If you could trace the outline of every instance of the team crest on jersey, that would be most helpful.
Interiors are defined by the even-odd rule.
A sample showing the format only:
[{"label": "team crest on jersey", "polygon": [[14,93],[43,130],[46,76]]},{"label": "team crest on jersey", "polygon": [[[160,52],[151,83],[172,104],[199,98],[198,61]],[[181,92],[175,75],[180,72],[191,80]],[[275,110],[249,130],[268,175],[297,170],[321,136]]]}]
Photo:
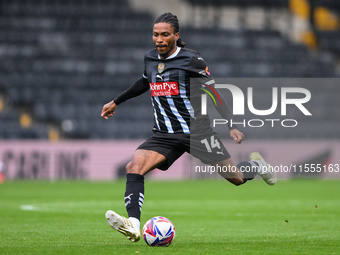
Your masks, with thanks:
[{"label": "team crest on jersey", "polygon": [[165,65],[164,63],[159,63],[158,66],[158,73],[162,73],[164,71]]}]

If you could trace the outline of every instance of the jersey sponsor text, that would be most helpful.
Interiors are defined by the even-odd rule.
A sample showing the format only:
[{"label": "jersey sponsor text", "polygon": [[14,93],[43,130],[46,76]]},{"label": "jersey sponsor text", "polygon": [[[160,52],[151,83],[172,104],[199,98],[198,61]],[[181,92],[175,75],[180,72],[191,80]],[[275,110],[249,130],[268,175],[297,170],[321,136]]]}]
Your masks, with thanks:
[{"label": "jersey sponsor text", "polygon": [[151,94],[153,97],[156,96],[167,96],[178,95],[179,93],[178,82],[158,82],[156,83],[152,83],[148,84],[150,85]]}]

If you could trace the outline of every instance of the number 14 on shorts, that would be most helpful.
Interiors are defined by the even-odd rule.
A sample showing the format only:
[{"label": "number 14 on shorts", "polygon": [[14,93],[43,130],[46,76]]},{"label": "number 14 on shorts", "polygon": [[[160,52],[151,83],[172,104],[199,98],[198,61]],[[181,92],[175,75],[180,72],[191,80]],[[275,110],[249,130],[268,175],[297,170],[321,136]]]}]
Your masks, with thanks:
[{"label": "number 14 on shorts", "polygon": [[210,144],[207,138],[204,139],[200,141],[202,142],[200,143],[204,144],[208,152],[210,153],[216,148],[220,150],[221,148],[220,141],[219,143],[218,138],[217,140],[213,134],[210,138]]}]

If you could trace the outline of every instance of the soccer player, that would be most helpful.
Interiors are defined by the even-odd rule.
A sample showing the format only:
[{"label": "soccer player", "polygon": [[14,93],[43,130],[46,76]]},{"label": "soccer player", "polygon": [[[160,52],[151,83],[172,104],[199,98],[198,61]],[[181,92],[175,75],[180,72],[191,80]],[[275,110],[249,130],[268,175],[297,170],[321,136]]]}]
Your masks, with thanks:
[{"label": "soccer player", "polygon": [[[140,238],[140,219],[144,196],[144,175],[156,168],[166,170],[186,151],[206,164],[230,170],[218,172],[223,178],[236,185],[241,185],[254,178],[257,173],[270,185],[276,184],[277,179],[275,173],[258,152],[251,153],[249,161],[243,161],[236,166],[219,137],[213,130],[208,116],[202,114],[200,104],[196,100],[208,88],[214,91],[214,81],[203,58],[194,50],[184,48],[185,44],[179,37],[179,23],[176,15],[169,13],[164,13],[155,20],[153,27],[153,41],[156,48],[146,53],[144,60],[145,66],[144,75],[123,93],[110,102],[103,106],[101,116],[106,119],[114,115],[115,111],[120,104],[127,100],[150,90],[154,115],[154,134],[138,147],[134,153],[132,159],[126,166],[127,179],[124,201],[129,218],[124,217],[111,210],[106,212],[106,219],[112,228],[122,233],[132,242],[137,242]],[[217,110],[226,119],[230,119],[232,115],[223,98],[219,98],[223,104],[217,104]],[[229,126],[231,138],[239,145],[245,137],[237,128]]]}]

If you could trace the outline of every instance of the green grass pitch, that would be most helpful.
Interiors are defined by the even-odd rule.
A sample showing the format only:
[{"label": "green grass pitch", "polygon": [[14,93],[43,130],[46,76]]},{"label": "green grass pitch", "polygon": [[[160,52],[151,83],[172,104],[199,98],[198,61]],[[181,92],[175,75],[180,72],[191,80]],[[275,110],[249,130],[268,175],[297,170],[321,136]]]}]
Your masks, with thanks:
[{"label": "green grass pitch", "polygon": [[137,243],[131,243],[124,236],[110,228],[105,219],[105,210],[112,209],[126,216],[123,199],[125,186],[125,181],[105,182],[63,181],[52,182],[34,181],[17,181],[0,184],[0,254],[97,254],[261,254],[340,254],[340,180],[298,179],[300,180],[281,180],[273,187],[266,185],[262,180],[255,180],[239,187],[234,186],[223,180],[202,180],[158,182],[146,180],[145,201],[143,206],[142,225],[151,217],[161,215],[169,218],[175,224],[176,236],[171,247],[148,247],[143,240]]}]

